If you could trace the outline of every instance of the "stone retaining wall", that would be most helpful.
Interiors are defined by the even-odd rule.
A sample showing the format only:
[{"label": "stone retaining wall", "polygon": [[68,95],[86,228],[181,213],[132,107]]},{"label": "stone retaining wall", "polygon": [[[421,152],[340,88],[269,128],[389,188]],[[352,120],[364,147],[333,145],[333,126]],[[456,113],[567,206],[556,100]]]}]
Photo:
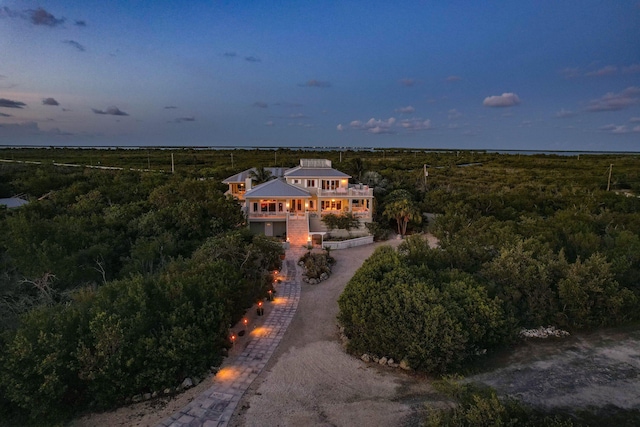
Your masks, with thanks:
[{"label": "stone retaining wall", "polygon": [[329,248],[332,250],[344,249],[354,247],[366,245],[373,243],[373,236],[366,236],[342,241],[323,241],[323,248]]}]

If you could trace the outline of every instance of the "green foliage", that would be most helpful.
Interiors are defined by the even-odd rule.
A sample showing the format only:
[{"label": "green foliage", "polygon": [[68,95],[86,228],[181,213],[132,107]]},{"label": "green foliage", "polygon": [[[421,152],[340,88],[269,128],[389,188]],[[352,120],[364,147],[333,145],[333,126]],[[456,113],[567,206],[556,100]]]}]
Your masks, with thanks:
[{"label": "green foliage", "polygon": [[446,426],[467,427],[496,427],[509,426],[540,427],[570,427],[576,425],[570,416],[564,415],[551,416],[523,405],[513,400],[506,399],[500,400],[493,389],[479,387],[472,384],[462,384],[458,378],[446,378],[434,383],[435,388],[446,396],[455,400],[455,407],[446,409],[429,409],[424,423],[424,427],[442,427]]},{"label": "green foliage", "polygon": [[268,181],[277,178],[272,175],[271,171],[263,166],[259,166],[261,167],[254,168],[250,171],[249,175],[252,180],[256,181],[256,185],[261,184]]},{"label": "green foliage", "polygon": [[15,332],[5,332],[3,350],[0,356],[0,394],[15,408],[27,414],[31,420],[52,421],[63,418],[88,406],[106,408],[123,403],[127,397],[178,385],[187,375],[200,375],[211,366],[220,364],[223,349],[228,346],[228,326],[240,317],[246,307],[265,295],[271,283],[270,271],[280,267],[281,244],[263,236],[253,236],[243,230],[213,237],[200,247],[191,258],[171,261],[161,274],[143,276],[139,274],[107,283],[96,290],[87,288],[74,292],[70,301],[34,309],[25,314]]},{"label": "green foliage", "polygon": [[345,230],[349,232],[354,228],[358,228],[360,223],[358,218],[354,214],[353,212],[345,212],[339,215],[333,214],[328,214],[323,216],[321,220],[329,230],[340,229]]},{"label": "green foliage", "polygon": [[412,195],[409,191],[401,189],[392,191],[387,197],[383,213],[384,218],[393,219],[396,221],[398,234],[402,236],[406,234],[409,222],[420,223],[422,219],[420,212],[412,199]]},{"label": "green foliage", "polygon": [[388,239],[390,233],[389,229],[385,227],[378,222],[372,222],[368,223],[365,223],[365,225],[370,234],[374,236],[374,241],[382,241]]},{"label": "green foliage", "polygon": [[484,264],[481,275],[493,283],[496,292],[505,303],[512,313],[510,313],[520,327],[537,327],[541,325],[553,324],[558,321],[558,309],[557,283],[564,275],[568,266],[562,255],[558,256],[535,240],[530,239],[526,241],[519,241],[511,246],[504,245],[498,256]]},{"label": "green foliage", "polygon": [[322,274],[327,274],[328,276],[331,272],[331,266],[335,263],[335,259],[329,255],[329,250],[324,253],[317,253],[307,252],[298,260],[304,263],[305,274],[308,278],[319,279]]},{"label": "green foliage", "polygon": [[596,253],[583,262],[579,259],[569,267],[566,277],[558,282],[560,303],[569,324],[576,327],[592,327],[618,324],[634,318],[633,309],[637,304],[637,296],[627,288],[620,289],[619,284],[615,280],[611,271],[611,266],[603,255]]},{"label": "green foliage", "polygon": [[442,283],[437,279],[428,280],[423,272],[419,275],[409,267],[406,259],[389,247],[382,247],[377,249],[348,283],[338,301],[340,309],[339,320],[345,328],[345,334],[350,338],[349,347],[352,352],[389,355],[397,360],[406,359],[413,368],[430,372],[444,372],[458,368],[465,362],[474,358],[482,350],[501,342],[505,333],[503,315],[498,301],[489,298],[486,291],[469,275],[452,276]]}]

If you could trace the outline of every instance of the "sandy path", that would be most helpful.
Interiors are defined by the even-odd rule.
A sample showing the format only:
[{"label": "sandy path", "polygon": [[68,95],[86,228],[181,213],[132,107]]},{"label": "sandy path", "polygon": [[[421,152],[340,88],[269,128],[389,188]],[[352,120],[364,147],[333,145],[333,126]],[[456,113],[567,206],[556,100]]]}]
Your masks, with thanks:
[{"label": "sandy path", "polygon": [[[245,394],[231,421],[230,426],[309,426],[313,425],[354,426],[384,426],[419,425],[419,414],[423,406],[424,395],[433,392],[427,381],[417,381],[411,376],[401,371],[365,363],[345,353],[339,341],[336,318],[338,311],[337,300],[347,282],[379,244],[331,252],[337,262],[329,279],[317,285],[302,284],[302,292],[297,312],[282,342],[266,368]],[[396,246],[400,241],[395,240],[384,243]]]}]

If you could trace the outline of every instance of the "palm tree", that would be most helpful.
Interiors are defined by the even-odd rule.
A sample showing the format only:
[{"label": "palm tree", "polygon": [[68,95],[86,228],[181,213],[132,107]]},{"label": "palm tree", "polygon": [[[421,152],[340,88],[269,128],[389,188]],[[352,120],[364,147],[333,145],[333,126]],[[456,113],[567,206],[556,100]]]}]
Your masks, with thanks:
[{"label": "palm tree", "polygon": [[270,170],[263,167],[258,167],[252,169],[249,173],[249,177],[254,181],[256,181],[256,185],[266,182],[275,178]]},{"label": "palm tree", "polygon": [[365,171],[366,166],[362,158],[354,158],[351,162],[351,168],[354,174],[353,178],[357,180],[357,182],[362,182],[362,176]]},{"label": "palm tree", "polygon": [[404,236],[406,233],[407,226],[410,220],[420,224],[422,219],[419,210],[413,201],[410,194],[407,190],[399,189],[390,193],[387,199],[388,200],[384,209],[383,216],[390,219],[396,219],[398,234]]}]

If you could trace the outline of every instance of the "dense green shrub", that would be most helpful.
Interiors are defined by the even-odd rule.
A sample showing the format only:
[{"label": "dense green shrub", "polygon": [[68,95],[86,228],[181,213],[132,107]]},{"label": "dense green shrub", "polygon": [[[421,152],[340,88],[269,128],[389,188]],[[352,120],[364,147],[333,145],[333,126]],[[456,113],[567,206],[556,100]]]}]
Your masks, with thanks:
[{"label": "dense green shrub", "polygon": [[514,400],[508,399],[499,399],[496,392],[492,389],[471,384],[464,384],[452,379],[446,379],[434,382],[435,389],[454,400],[455,407],[444,409],[429,408],[424,423],[425,427],[501,427],[506,426],[541,427],[570,427],[576,425],[571,417],[567,415],[548,415],[540,411],[525,406]]},{"label": "dense green shrub", "polygon": [[299,260],[303,265],[305,272],[305,274],[308,278],[319,279],[322,274],[327,274],[328,276],[331,272],[331,266],[335,263],[335,259],[329,255],[329,252],[317,253],[313,253],[309,251],[304,254]]},{"label": "dense green shrub", "polygon": [[356,353],[368,353],[390,356],[397,360],[406,359],[413,368],[431,372],[445,372],[460,367],[462,363],[475,357],[485,349],[501,342],[506,334],[502,311],[498,300],[488,298],[487,291],[468,275],[457,274],[440,283],[437,279],[428,280],[423,270],[418,275],[392,247],[379,247],[348,283],[338,301],[340,309],[339,319],[349,340],[349,349]]},{"label": "dense green shrub", "polygon": [[[228,326],[241,316],[245,308],[265,295],[271,283],[269,270],[280,267],[281,245],[263,236],[252,236],[243,231],[215,237],[198,249],[191,259],[171,261],[163,273],[151,276],[137,275],[108,283],[96,289],[87,288],[75,292],[68,303],[40,307],[27,313],[16,330],[3,335],[3,351],[0,355],[0,391],[6,401],[0,401],[0,411],[8,412],[7,402],[26,413],[31,420],[50,422],[88,406],[105,408],[122,403],[129,397],[178,385],[186,376],[203,374],[210,366],[221,363],[223,349],[228,346]],[[216,242],[228,244],[216,247]]]}]

